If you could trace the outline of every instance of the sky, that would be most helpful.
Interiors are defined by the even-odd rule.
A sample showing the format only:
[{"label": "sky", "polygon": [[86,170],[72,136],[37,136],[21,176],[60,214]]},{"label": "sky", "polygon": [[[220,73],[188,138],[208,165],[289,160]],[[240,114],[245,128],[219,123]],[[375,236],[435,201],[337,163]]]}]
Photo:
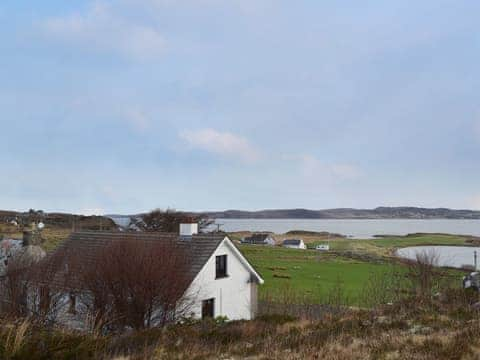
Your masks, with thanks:
[{"label": "sky", "polygon": [[480,209],[480,66],[480,2],[468,0],[364,0],[128,0],[44,1],[4,0],[0,2],[0,209],[38,209],[89,214],[138,212],[160,207],[199,211],[232,209],[303,208],[319,209],[339,207],[414,206]]}]

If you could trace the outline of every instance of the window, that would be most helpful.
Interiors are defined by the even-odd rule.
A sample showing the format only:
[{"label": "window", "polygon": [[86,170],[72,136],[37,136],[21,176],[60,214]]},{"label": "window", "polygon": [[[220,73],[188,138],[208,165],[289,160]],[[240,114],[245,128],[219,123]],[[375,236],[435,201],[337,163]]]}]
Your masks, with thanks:
[{"label": "window", "polygon": [[216,256],[216,278],[223,278],[228,276],[227,273],[227,255],[222,255],[220,256]]},{"label": "window", "polygon": [[202,318],[214,318],[214,305],[215,299],[213,298],[211,299],[210,299],[202,301]]}]

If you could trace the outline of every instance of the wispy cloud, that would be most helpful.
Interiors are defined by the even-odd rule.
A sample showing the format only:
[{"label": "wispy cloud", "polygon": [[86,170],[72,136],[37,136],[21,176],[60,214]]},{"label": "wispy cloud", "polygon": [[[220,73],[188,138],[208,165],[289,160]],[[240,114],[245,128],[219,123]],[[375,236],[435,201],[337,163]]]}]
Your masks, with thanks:
[{"label": "wispy cloud", "polygon": [[164,53],[166,42],[162,34],[154,27],[134,22],[126,17],[119,14],[109,5],[103,2],[93,2],[85,13],[75,13],[60,17],[52,17],[43,22],[42,27],[47,36],[54,40],[63,42],[67,45],[73,45],[80,46],[87,50],[104,51],[114,51],[130,58],[141,59],[157,58]]},{"label": "wispy cloud", "polygon": [[194,131],[185,131],[180,133],[180,137],[187,142],[190,146],[227,157],[236,158],[246,162],[254,162],[260,159],[260,153],[246,138],[229,132],[222,132],[212,129],[202,129]]},{"label": "wispy cloud", "polygon": [[304,155],[300,156],[292,157],[300,161],[299,162],[301,172],[304,177],[314,179],[333,180],[337,179],[342,180],[348,180],[355,179],[361,176],[362,174],[361,170],[357,167],[351,164],[336,163],[332,164],[328,164],[323,162],[311,155]]},{"label": "wispy cloud", "polygon": [[469,207],[476,210],[480,210],[480,194],[477,195],[472,197],[468,205],[469,205]]},{"label": "wispy cloud", "polygon": [[478,140],[480,141],[480,119],[476,119],[478,120],[474,123],[473,127],[474,133],[475,133]]},{"label": "wispy cloud", "polygon": [[103,215],[105,214],[105,210],[102,208],[84,208],[86,209],[81,209],[76,213],[81,214],[87,216],[99,215]]},{"label": "wispy cloud", "polygon": [[201,8],[212,7],[217,8],[222,7],[226,8],[227,7],[238,12],[239,13],[245,15],[254,15],[265,11],[275,6],[276,4],[274,0],[139,0],[127,0],[127,2],[134,3],[137,7],[139,4],[148,5],[155,8],[178,7],[183,7],[188,6],[194,8]]},{"label": "wispy cloud", "polygon": [[131,109],[126,112],[125,117],[126,121],[130,124],[134,131],[141,133],[145,132],[149,129],[151,124],[150,120],[146,114],[142,111],[137,109]]}]

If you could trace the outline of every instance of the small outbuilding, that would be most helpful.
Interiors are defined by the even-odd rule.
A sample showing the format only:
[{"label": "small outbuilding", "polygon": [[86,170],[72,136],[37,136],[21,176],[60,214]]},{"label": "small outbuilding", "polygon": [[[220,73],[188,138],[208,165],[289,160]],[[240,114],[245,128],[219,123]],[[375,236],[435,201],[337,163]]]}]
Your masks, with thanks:
[{"label": "small outbuilding", "polygon": [[303,240],[301,239],[285,239],[282,244],[282,246],[287,248],[302,249],[306,249],[306,246]]},{"label": "small outbuilding", "polygon": [[320,244],[316,246],[315,249],[319,251],[329,251],[330,249],[330,248],[329,244]]},{"label": "small outbuilding", "polygon": [[271,235],[273,234],[265,233],[257,233],[247,237],[243,238],[241,242],[242,244],[263,245],[267,245],[274,246],[276,243],[275,238]]}]

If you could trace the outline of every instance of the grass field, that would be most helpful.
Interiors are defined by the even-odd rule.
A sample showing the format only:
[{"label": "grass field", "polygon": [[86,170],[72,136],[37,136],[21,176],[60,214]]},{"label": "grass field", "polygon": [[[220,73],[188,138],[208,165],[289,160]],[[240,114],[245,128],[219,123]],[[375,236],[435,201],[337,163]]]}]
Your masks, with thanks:
[{"label": "grass field", "polygon": [[[411,235],[399,237],[390,237],[362,240],[343,238],[335,239],[328,241],[331,250],[338,251],[344,251],[349,250],[370,252],[378,255],[387,256],[390,254],[393,249],[410,246],[427,245],[467,245],[466,238],[462,236],[453,235],[431,234],[418,234],[414,235]],[[327,242],[324,240],[314,240],[307,245],[313,249],[317,244],[323,244]]]},{"label": "grass field", "polygon": [[[466,239],[460,236],[419,234],[414,236],[400,237],[394,237],[366,240],[338,239],[330,241],[331,252],[320,252],[313,250],[299,250],[277,247],[242,245],[240,249],[265,279],[265,283],[261,288],[261,295],[277,298],[281,297],[283,292],[292,292],[299,295],[308,297],[312,301],[323,303],[334,288],[339,286],[343,287],[346,303],[353,305],[362,305],[362,297],[364,289],[369,280],[382,274],[388,275],[394,272],[403,271],[406,267],[391,257],[392,250],[399,247],[421,245],[466,245]],[[355,260],[341,256],[341,252],[347,250],[374,255],[381,260],[373,262],[369,261]],[[453,276],[458,275],[459,283],[462,275],[461,271],[452,271]],[[308,246],[314,246],[317,242],[313,241]]]},{"label": "grass field", "polygon": [[353,305],[361,305],[361,298],[363,289],[366,283],[375,275],[391,273],[395,268],[399,269],[400,265],[387,261],[383,263],[373,263],[349,259],[330,253],[320,253],[313,250],[304,250],[286,249],[277,247],[241,246],[242,251],[264,278],[266,283],[261,287],[261,295],[276,298],[281,296],[286,292],[292,292],[297,295],[306,297],[311,301],[323,303],[332,291],[340,285],[343,289],[346,302]]}]

